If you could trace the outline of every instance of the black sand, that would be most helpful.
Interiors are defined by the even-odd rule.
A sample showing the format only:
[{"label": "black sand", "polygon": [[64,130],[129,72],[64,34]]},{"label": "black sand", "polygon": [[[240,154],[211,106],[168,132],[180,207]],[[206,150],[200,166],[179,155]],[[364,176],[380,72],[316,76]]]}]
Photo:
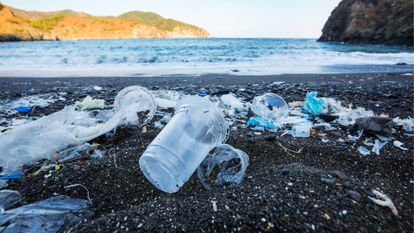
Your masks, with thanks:
[{"label": "black sand", "polygon": [[[123,128],[118,130],[114,138],[99,138],[94,141],[101,144],[100,149],[106,150],[112,148],[115,154],[98,161],[86,160],[64,165],[62,169],[48,178],[43,177],[46,173],[11,182],[8,188],[20,191],[24,198],[20,205],[52,197],[55,193],[86,199],[86,191],[81,188],[65,190],[64,185],[79,183],[88,187],[93,203],[91,209],[94,213],[86,216],[83,222],[75,226],[67,226],[61,231],[82,232],[182,232],[228,232],[233,231],[250,232],[254,231],[301,232],[413,232],[414,179],[413,174],[413,138],[404,135],[400,128],[394,136],[405,144],[409,151],[403,151],[388,143],[381,151],[380,155],[362,156],[356,150],[366,136],[355,144],[335,142],[339,138],[345,139],[348,132],[345,128],[327,135],[331,142],[323,143],[317,134],[305,139],[293,138],[289,136],[279,137],[281,132],[256,135],[249,129],[240,129],[231,133],[228,143],[246,152],[251,158],[244,182],[238,187],[230,186],[217,188],[209,192],[205,190],[195,175],[175,194],[166,194],[159,191],[146,181],[137,165],[138,158],[159,131],[151,125],[146,133],[137,128]],[[57,102],[44,109],[36,109],[33,114],[37,116],[55,112],[89,94],[112,103],[117,92],[129,85],[142,85],[150,89],[172,89],[194,94],[203,88],[208,94],[219,95],[232,92],[250,102],[254,96],[269,92],[274,92],[284,97],[287,102],[304,99],[306,92],[317,90],[320,96],[333,97],[347,104],[372,109],[376,114],[385,113],[392,117],[413,117],[414,81],[413,76],[394,74],[337,74],[331,75],[288,75],[253,77],[214,75],[195,77],[119,78],[8,79],[0,78],[0,99],[15,99],[23,94],[36,94],[64,91],[68,93],[67,102]],[[399,212],[399,216],[394,216],[389,208],[378,206],[368,198],[374,188],[390,196]],[[293,150],[303,149],[299,154],[287,153],[278,143]],[[99,92],[92,90],[91,85],[101,85],[105,91]],[[286,81],[284,85],[268,85],[275,81]],[[213,202],[217,203],[217,212],[213,210]],[[246,91],[238,91],[242,87]]]}]

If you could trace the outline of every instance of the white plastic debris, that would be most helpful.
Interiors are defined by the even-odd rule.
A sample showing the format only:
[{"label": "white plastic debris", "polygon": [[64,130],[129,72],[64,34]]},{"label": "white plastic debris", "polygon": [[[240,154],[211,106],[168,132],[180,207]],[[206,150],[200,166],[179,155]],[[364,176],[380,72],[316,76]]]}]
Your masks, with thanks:
[{"label": "white plastic debris", "polygon": [[240,184],[242,181],[246,171],[248,165],[249,159],[248,155],[246,153],[227,144],[223,144],[216,147],[204,160],[201,164],[198,169],[198,175],[200,180],[205,187],[210,191],[211,187],[207,180],[210,176],[217,165],[220,171],[215,176],[214,184],[219,186],[221,185],[230,183],[235,184]]},{"label": "white plastic debris", "polygon": [[104,89],[102,87],[98,86],[93,86],[93,89],[96,91],[101,91]]},{"label": "white plastic debris", "polygon": [[375,198],[369,197],[370,201],[371,200],[375,203],[381,206],[387,207],[391,209],[392,213],[396,216],[398,216],[398,212],[390,197],[387,196],[387,195],[380,192],[376,190],[372,190],[372,193],[377,197]]},{"label": "white plastic debris", "polygon": [[395,140],[394,142],[393,140],[393,145],[398,148],[402,150],[406,151],[409,149],[404,147],[403,148],[403,143],[397,140]]},{"label": "white plastic debris", "polygon": [[302,107],[304,106],[305,102],[303,101],[296,101],[288,103],[288,106],[293,108]]},{"label": "white plastic debris", "polygon": [[16,100],[10,101],[9,100],[0,102],[0,112],[7,113],[5,114],[10,114],[15,113],[15,108],[22,107],[20,106],[33,107],[37,107],[44,108],[55,102],[61,98],[65,99],[56,94],[38,94],[40,95],[35,95],[25,96],[20,98]]},{"label": "white plastic debris", "polygon": [[373,145],[372,152],[373,152],[378,155],[380,154],[380,150],[388,143],[388,140],[383,141],[378,139],[376,139],[375,142],[374,147]]},{"label": "white plastic debris", "polygon": [[84,110],[103,109],[105,106],[105,100],[101,99],[95,99],[88,95],[80,102],[78,101],[74,104],[79,107],[83,110]]},{"label": "white plastic debris", "polygon": [[177,102],[181,99],[183,95],[176,91],[168,90],[159,90],[157,91],[152,91],[153,96],[154,95],[157,106],[162,109],[175,108],[177,104]]},{"label": "white plastic debris", "polygon": [[288,106],[284,99],[278,95],[271,93],[267,93],[265,94],[254,98],[251,106],[251,110],[257,115],[264,119],[269,121],[273,123],[277,123],[287,117],[289,112]]},{"label": "white plastic debris", "polygon": [[355,142],[361,138],[363,134],[363,130],[358,130],[357,133],[357,135],[355,136],[349,134],[348,137],[348,139],[354,142]]},{"label": "white plastic debris", "polygon": [[402,119],[398,117],[393,119],[394,123],[395,123],[400,126],[402,126],[405,131],[408,132],[413,132],[414,126],[414,118],[408,117],[410,118]]},{"label": "white plastic debris", "polygon": [[370,154],[370,151],[364,147],[363,146],[359,146],[357,149],[359,153],[365,156],[366,156]]},{"label": "white plastic debris", "polygon": [[335,114],[337,116],[339,116],[339,118],[335,120],[335,121],[344,126],[348,126],[353,125],[355,124],[355,120],[359,118],[371,117],[374,116],[374,112],[371,110],[367,110],[364,108],[359,107],[359,108],[354,109],[350,108],[343,108],[342,111]]},{"label": "white plastic debris", "polygon": [[[115,114],[108,120],[102,123],[91,116],[90,112],[84,111],[77,111],[74,106],[67,106],[62,110],[28,123],[19,126],[0,134],[0,166],[3,169],[1,174],[6,174],[15,170],[22,165],[27,164],[42,159],[52,159],[53,155],[71,146],[80,145],[83,143],[107,133],[119,125],[146,123],[151,120],[155,112],[155,101],[151,94],[145,88],[134,86],[123,89],[115,98]],[[146,114],[139,118],[137,114]]]},{"label": "white plastic debris", "polygon": [[245,107],[243,103],[232,93],[230,93],[225,95],[224,95],[220,97],[221,102],[222,101],[224,105],[230,106],[230,107],[235,109],[239,111],[241,111],[245,109]]}]

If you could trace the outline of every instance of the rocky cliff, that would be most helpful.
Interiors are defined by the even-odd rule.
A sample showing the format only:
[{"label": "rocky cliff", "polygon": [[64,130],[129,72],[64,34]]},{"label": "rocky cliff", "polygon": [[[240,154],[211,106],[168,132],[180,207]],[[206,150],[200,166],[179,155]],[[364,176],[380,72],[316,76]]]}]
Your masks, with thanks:
[{"label": "rocky cliff", "polygon": [[184,23],[171,19],[166,19],[154,13],[137,11],[129,12],[118,17],[98,17],[83,13],[68,10],[52,12],[46,12],[26,11],[12,8],[0,3],[0,41],[39,40],[73,40],[96,39],[116,39],[139,38],[185,38],[206,37],[210,36],[208,32],[198,27]]},{"label": "rocky cliff", "polygon": [[364,43],[387,44],[413,46],[413,0],[342,0],[332,13],[322,30],[322,35],[318,41],[337,41],[353,43]]}]

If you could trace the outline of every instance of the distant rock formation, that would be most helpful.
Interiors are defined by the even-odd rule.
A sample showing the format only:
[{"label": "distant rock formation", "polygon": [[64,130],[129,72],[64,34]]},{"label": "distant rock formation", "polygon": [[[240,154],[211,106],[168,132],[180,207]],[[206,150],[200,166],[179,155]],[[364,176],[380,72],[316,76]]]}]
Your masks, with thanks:
[{"label": "distant rock formation", "polygon": [[322,35],[318,41],[333,41],[355,43],[362,43],[385,44],[413,46],[413,0],[342,0],[334,10],[322,29]]},{"label": "distant rock formation", "polygon": [[52,12],[46,12],[26,11],[12,8],[0,3],[0,41],[55,40],[75,40],[98,39],[118,39],[141,38],[189,38],[210,37],[209,33],[201,28],[171,19],[166,19],[154,13],[135,11],[126,13],[118,17],[98,17],[78,12],[68,10]]}]

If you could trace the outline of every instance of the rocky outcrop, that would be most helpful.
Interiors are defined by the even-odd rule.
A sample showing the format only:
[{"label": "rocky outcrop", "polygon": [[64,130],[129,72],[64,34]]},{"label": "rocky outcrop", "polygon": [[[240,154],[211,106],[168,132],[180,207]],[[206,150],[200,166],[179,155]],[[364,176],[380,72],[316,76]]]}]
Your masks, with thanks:
[{"label": "rocky outcrop", "polygon": [[118,39],[141,38],[183,38],[210,37],[209,33],[201,28],[171,19],[166,19],[154,13],[146,12],[130,12],[126,18],[124,15],[117,17],[98,17],[68,10],[53,12],[45,12],[25,11],[11,8],[3,4],[0,8],[0,41],[53,40],[75,40],[98,39]]},{"label": "rocky outcrop", "polygon": [[322,35],[318,41],[331,41],[355,43],[387,44],[413,46],[413,0],[342,0],[332,13],[322,30]]}]

